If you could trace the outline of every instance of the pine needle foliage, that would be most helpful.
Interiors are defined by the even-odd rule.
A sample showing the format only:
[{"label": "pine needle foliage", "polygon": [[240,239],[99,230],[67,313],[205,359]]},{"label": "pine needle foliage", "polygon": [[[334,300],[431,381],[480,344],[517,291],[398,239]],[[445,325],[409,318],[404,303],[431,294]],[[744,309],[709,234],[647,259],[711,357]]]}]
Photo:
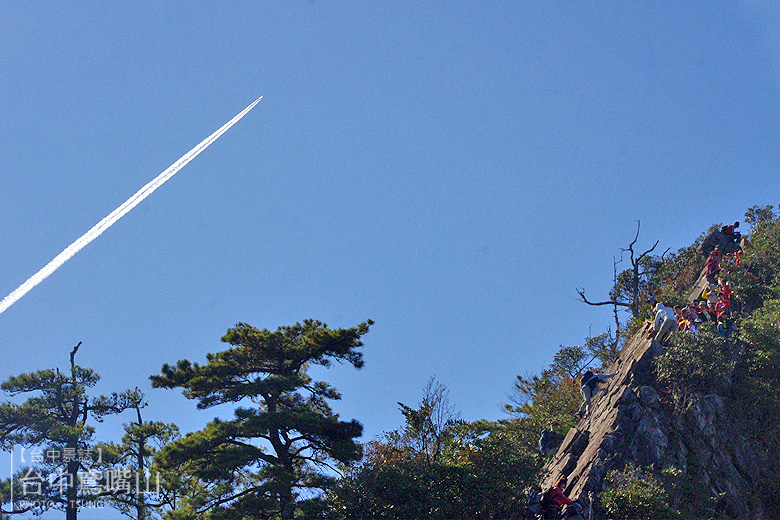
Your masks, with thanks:
[{"label": "pine needle foliage", "polygon": [[176,366],[164,365],[161,374],[151,378],[154,387],[181,388],[185,397],[196,400],[199,409],[228,404],[237,405],[232,420],[215,419],[202,430],[188,435],[164,448],[158,456],[159,465],[169,470],[181,472],[198,479],[204,491],[195,503],[189,505],[190,513],[203,518],[277,518],[288,520],[295,516],[295,503],[302,489],[323,489],[330,480],[322,470],[332,468],[333,463],[349,463],[361,457],[361,446],[354,441],[362,434],[362,425],[355,420],[342,422],[330,407],[329,401],[340,399],[340,394],[326,382],[312,380],[306,370],[313,365],[328,367],[335,362],[348,363],[357,369],[363,366],[361,337],[368,332],[372,320],[348,329],[331,329],[319,321],[309,320],[290,326],[283,326],[272,332],[240,322],[221,339],[231,347],[217,354],[208,354],[205,366],[182,359]]}]

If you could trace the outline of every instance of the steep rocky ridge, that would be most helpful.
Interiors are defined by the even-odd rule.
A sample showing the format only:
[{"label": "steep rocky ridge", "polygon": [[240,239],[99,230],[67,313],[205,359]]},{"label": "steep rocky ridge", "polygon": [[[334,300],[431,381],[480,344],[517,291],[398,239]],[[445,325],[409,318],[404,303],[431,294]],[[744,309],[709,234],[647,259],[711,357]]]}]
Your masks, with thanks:
[{"label": "steep rocky ridge", "polygon": [[[585,498],[590,492],[599,493],[605,489],[604,477],[611,470],[622,470],[628,465],[645,468],[651,465],[658,470],[672,466],[680,476],[681,481],[698,500],[700,514],[705,517],[718,514],[730,517],[759,519],[780,518],[780,511],[765,511],[756,495],[756,486],[762,479],[766,458],[772,455],[755,451],[736,425],[729,422],[727,396],[713,395],[702,396],[683,411],[676,410],[654,376],[652,359],[664,353],[664,347],[640,332],[626,344],[616,360],[606,371],[618,374],[605,382],[593,402],[591,414],[569,431],[557,452],[546,464],[542,486],[546,490],[561,477],[566,475],[568,483],[564,491],[572,498]],[[691,301],[699,293],[705,282],[702,275],[691,291]]]}]

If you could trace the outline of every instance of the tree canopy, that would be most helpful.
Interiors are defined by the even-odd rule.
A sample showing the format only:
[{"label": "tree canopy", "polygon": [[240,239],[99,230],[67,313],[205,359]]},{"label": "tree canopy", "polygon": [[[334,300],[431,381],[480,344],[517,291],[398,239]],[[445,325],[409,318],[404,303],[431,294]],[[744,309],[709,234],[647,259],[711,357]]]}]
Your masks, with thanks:
[{"label": "tree canopy", "polygon": [[261,518],[277,516],[283,520],[294,518],[295,498],[303,488],[323,488],[330,479],[320,469],[331,467],[331,461],[347,463],[361,458],[362,448],[355,440],[362,434],[362,425],[355,420],[341,421],[329,406],[328,401],[340,399],[340,394],[325,381],[313,381],[306,371],[312,365],[331,366],[333,362],[347,362],[357,369],[362,367],[361,339],[373,322],[369,320],[355,327],[344,329],[331,329],[321,322],[309,320],[290,326],[279,327],[276,331],[259,329],[240,322],[221,339],[231,348],[215,354],[208,354],[205,366],[182,359],[175,367],[164,365],[161,374],[151,378],[154,387],[182,388],[185,396],[198,401],[197,407],[203,409],[224,403],[249,404],[236,407],[232,420],[216,419],[201,431],[191,433],[167,446],[159,454],[161,467],[182,470],[196,477],[203,483],[204,491],[198,500],[191,503],[189,514],[210,517],[218,513],[220,517]]},{"label": "tree canopy", "polygon": [[75,520],[81,504],[115,492],[111,489],[94,482],[102,477],[100,454],[95,452],[94,428],[89,421],[102,421],[105,416],[120,413],[133,405],[134,391],[90,397],[86,391],[98,383],[100,376],[92,370],[75,364],[75,356],[80,344],[72,350],[70,374],[62,373],[57,369],[48,369],[12,377],[0,385],[3,391],[11,396],[34,394],[21,404],[7,402],[0,404],[0,446],[11,451],[15,445],[33,449],[40,454],[34,461],[37,465],[28,466],[3,484],[2,495],[3,503],[9,502],[12,493],[29,504],[18,508],[12,503],[10,512],[40,511],[50,508],[65,510],[67,520]]}]

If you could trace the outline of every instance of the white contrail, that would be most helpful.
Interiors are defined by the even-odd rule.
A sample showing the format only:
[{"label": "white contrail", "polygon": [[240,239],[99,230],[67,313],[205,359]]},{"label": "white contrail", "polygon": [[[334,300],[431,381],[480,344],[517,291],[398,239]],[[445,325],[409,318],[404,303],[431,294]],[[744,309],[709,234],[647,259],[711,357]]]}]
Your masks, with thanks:
[{"label": "white contrail", "polygon": [[38,284],[50,275],[83,248],[90,243],[163,184],[222,135],[252,109],[263,98],[261,96],[220,128],[188,152],[159,175],[143,187],[125,202],[74,242],[39,271],[11,293],[0,302],[0,313],[2,313]]}]

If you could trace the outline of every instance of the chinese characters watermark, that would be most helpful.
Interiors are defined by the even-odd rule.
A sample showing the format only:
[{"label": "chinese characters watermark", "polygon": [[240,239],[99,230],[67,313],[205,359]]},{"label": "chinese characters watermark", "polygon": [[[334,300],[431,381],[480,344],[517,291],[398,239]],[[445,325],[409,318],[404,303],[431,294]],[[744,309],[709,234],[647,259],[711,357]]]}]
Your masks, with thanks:
[{"label": "chinese characters watermark", "polygon": [[[38,508],[43,509],[61,506],[75,495],[78,508],[101,508],[109,505],[107,500],[114,496],[133,496],[160,495],[161,479],[159,472],[152,474],[149,470],[139,471],[129,466],[121,467],[113,467],[103,464],[103,454],[101,449],[80,449],[68,448],[43,450],[36,447],[29,449],[21,448],[20,462],[25,465],[18,474],[13,475],[13,451],[12,455],[12,491],[11,502],[21,509]],[[15,488],[16,496],[12,495]]]}]

